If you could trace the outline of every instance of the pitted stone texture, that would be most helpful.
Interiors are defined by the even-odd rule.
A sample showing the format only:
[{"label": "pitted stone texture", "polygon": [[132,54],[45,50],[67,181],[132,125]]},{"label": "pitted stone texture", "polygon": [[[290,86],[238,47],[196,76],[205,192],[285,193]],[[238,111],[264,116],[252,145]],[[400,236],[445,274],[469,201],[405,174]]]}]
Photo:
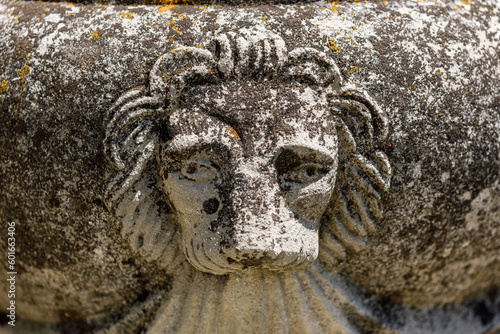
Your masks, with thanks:
[{"label": "pitted stone texture", "polygon": [[[499,149],[498,129],[500,125],[498,88],[499,5],[495,2],[465,4],[461,1],[438,2],[414,2],[316,4],[251,7],[117,7],[35,3],[2,3],[0,18],[2,25],[0,75],[1,122],[6,125],[0,139],[1,152],[4,157],[1,164],[0,209],[2,220],[18,222],[17,243],[24,248],[18,255],[18,316],[39,320],[76,320],[147,300],[143,291],[169,291],[168,280],[152,264],[138,262],[119,232],[104,204],[105,186],[113,172],[104,161],[102,151],[106,123],[103,118],[115,99],[131,88],[147,84],[149,71],[160,55],[178,46],[202,46],[209,38],[228,31],[270,31],[283,36],[289,50],[299,47],[323,48],[335,59],[345,80],[363,86],[388,114],[390,132],[385,148],[393,168],[392,184],[385,205],[385,219],[366,252],[349,254],[345,262],[332,269],[346,275],[360,287],[384,300],[417,306],[458,303],[487,292],[493,295],[500,282],[498,203]],[[499,314],[487,304],[478,303],[471,321],[490,326]],[[0,298],[2,306],[7,302],[3,294]]]}]

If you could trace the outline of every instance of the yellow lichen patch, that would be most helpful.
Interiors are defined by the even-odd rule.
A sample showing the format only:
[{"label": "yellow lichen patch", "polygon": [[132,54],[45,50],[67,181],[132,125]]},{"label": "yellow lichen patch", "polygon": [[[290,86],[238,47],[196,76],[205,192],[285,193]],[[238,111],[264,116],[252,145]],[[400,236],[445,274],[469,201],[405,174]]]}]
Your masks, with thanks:
[{"label": "yellow lichen patch", "polygon": [[18,70],[18,75],[20,79],[19,82],[21,85],[24,81],[24,79],[29,73],[30,69],[28,65],[24,65],[21,69]]},{"label": "yellow lichen patch", "polygon": [[263,21],[267,21],[268,20],[267,17],[265,17],[265,16],[260,19]]},{"label": "yellow lichen patch", "polygon": [[353,67],[352,65],[352,69],[348,71],[348,74],[351,74],[359,70],[360,68],[358,66],[354,65]]},{"label": "yellow lichen patch", "polygon": [[3,80],[0,84],[0,93],[4,94],[9,86],[9,82],[8,82],[5,80]]},{"label": "yellow lichen patch", "polygon": [[91,38],[95,40],[97,40],[99,37],[98,31],[96,30],[94,30],[94,32],[93,30],[89,36]]},{"label": "yellow lichen patch", "polygon": [[228,136],[234,140],[236,140],[240,139],[240,138],[236,130],[230,126],[226,126],[226,132]]},{"label": "yellow lichen patch", "polygon": [[332,49],[330,50],[338,51],[340,49],[334,42],[332,38],[328,38],[328,48]]},{"label": "yellow lichen patch", "polygon": [[352,36],[347,36],[346,38],[349,40],[353,39],[352,38]]},{"label": "yellow lichen patch", "polygon": [[169,11],[174,8],[178,6],[176,5],[171,4],[167,5],[157,6],[158,10],[160,13],[164,13],[165,11]]},{"label": "yellow lichen patch", "polygon": [[471,5],[472,4],[472,0],[461,0],[462,3],[466,5]]},{"label": "yellow lichen patch", "polygon": [[[338,7],[336,6],[337,2],[338,1],[329,1],[329,5],[330,3],[331,7],[329,7],[330,10],[335,13],[338,12]],[[339,15],[341,14],[339,13],[338,13]]]},{"label": "yellow lichen patch", "polygon": [[122,17],[122,19],[131,19],[133,17],[133,13],[129,12],[121,12],[119,13]]}]

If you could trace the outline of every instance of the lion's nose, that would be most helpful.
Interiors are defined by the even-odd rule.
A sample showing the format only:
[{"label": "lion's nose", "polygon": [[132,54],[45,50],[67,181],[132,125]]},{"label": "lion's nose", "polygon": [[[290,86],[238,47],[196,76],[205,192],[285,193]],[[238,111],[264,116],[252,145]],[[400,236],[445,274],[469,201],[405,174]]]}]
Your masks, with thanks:
[{"label": "lion's nose", "polygon": [[275,229],[282,219],[280,216],[280,211],[286,211],[286,206],[280,195],[280,189],[272,174],[256,173],[252,174],[248,173],[236,175],[233,181],[233,187],[230,198],[231,222],[231,237],[230,248],[227,253],[231,260],[239,262],[244,261],[248,263],[260,261],[262,258],[276,256],[273,251],[273,238],[276,234]]}]

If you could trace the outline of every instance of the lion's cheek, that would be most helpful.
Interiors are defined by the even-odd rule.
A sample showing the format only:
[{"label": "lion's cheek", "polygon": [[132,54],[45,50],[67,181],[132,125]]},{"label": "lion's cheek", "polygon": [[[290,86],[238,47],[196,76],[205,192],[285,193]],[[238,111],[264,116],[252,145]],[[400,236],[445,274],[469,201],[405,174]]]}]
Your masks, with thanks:
[{"label": "lion's cheek", "polygon": [[184,236],[203,231],[208,231],[211,222],[216,218],[221,206],[221,200],[218,192],[215,186],[212,182],[194,182],[184,179],[177,173],[172,173],[164,182],[164,188],[167,196],[170,200],[174,208],[180,224]]}]

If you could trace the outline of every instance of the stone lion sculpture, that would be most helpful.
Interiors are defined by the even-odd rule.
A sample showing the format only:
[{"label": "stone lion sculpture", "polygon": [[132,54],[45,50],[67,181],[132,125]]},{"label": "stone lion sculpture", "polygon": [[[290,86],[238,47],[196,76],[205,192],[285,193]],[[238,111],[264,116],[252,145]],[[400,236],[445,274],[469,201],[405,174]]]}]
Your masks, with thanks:
[{"label": "stone lion sculpture", "polygon": [[[107,205],[116,217],[121,234],[141,261],[161,277],[173,277],[169,290],[145,302],[140,311],[151,314],[149,324],[141,323],[152,333],[194,333],[305,332],[346,333],[357,332],[352,320],[359,318],[359,312],[345,296],[349,288],[336,282],[335,265],[351,253],[364,249],[383,216],[383,198],[388,189],[391,172],[389,161],[381,148],[387,135],[387,119],[377,103],[363,91],[344,83],[338,67],[326,53],[310,48],[299,48],[288,51],[282,38],[270,32],[258,35],[232,34],[219,35],[205,48],[179,47],[160,57],[151,70],[149,85],[131,90],[119,98],[111,109],[104,145],[107,157],[116,169],[116,176],[110,183],[107,193]],[[137,316],[132,313],[109,331],[122,332],[130,331]]]}]

